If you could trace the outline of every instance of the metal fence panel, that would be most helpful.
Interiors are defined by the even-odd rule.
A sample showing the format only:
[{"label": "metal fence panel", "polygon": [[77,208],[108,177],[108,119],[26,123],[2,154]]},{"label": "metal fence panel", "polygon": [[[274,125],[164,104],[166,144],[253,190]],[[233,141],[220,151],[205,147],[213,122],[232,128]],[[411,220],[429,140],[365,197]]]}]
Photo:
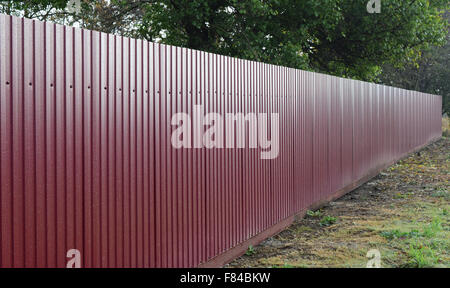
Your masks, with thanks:
[{"label": "metal fence panel", "polygon": [[[247,244],[277,232],[293,216],[347,191],[395,160],[441,136],[441,97],[427,94],[213,54],[15,17],[0,15],[0,254],[0,267],[66,267],[68,249],[79,249],[83,267],[191,267],[242,253]],[[281,124],[268,134],[280,134],[280,155],[272,160],[261,160],[262,147],[249,148],[250,134],[247,126],[245,148],[206,149],[175,149],[171,143],[173,115],[178,112],[194,115],[195,105],[202,105],[204,114],[217,113],[225,119],[226,113],[268,113],[270,126],[273,112],[279,114]],[[193,130],[201,119],[192,118]],[[191,140],[197,145],[203,143],[201,138]]]}]

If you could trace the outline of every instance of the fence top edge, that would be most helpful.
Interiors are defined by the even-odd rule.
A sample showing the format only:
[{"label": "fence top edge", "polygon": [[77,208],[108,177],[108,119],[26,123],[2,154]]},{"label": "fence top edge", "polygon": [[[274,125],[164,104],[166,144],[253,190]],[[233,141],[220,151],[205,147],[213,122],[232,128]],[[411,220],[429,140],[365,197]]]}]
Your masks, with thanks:
[{"label": "fence top edge", "polygon": [[369,84],[370,86],[391,88],[392,89],[398,89],[402,91],[419,93],[425,95],[440,97],[442,100],[442,95],[434,94],[413,90],[392,86],[371,82],[350,78],[341,77],[334,75],[300,69],[292,67],[277,65],[269,63],[246,59],[204,51],[196,49],[162,43],[154,42],[143,39],[128,37],[115,34],[72,26],[64,25],[48,21],[42,21],[38,19],[34,19],[9,15],[0,12],[0,21],[4,20],[5,22],[8,17],[11,19],[22,20],[24,24],[29,21],[32,23],[40,23],[44,25],[52,25],[56,28],[73,29],[73,31],[78,31],[82,33],[88,32],[98,34],[96,35],[100,40],[103,36],[108,38],[112,36],[118,38],[132,40],[143,43],[151,43],[154,45],[179,48],[185,51],[191,51],[202,54],[209,57],[210,55],[214,56],[223,57],[227,59],[246,62],[252,64],[260,64],[273,69],[284,69],[290,71],[302,72],[307,74],[320,75],[332,79],[346,80],[354,83],[362,83]]}]

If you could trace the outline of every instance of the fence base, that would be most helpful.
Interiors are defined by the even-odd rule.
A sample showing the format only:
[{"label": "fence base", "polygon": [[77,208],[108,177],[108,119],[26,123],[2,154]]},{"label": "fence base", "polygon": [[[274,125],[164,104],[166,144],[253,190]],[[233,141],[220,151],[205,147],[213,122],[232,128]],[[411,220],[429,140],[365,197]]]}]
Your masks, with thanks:
[{"label": "fence base", "polygon": [[296,220],[303,218],[308,210],[316,210],[356,189],[378,175],[384,169],[407,157],[412,153],[417,152],[442,138],[438,137],[431,140],[427,143],[412,150],[406,153],[394,160],[388,163],[370,171],[367,175],[356,181],[337,191],[331,195],[315,203],[293,215],[288,217],[255,236],[245,241],[215,257],[206,262],[199,265],[200,268],[212,268],[223,267],[224,265],[241,256],[245,253],[250,245],[255,246],[257,245],[266,239],[275,235],[286,229],[288,227]]}]

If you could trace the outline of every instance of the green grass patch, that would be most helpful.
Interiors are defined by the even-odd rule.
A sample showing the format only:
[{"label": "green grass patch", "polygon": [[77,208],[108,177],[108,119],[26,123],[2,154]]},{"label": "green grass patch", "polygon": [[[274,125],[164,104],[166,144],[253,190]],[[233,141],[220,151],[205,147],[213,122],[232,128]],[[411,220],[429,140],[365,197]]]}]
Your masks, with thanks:
[{"label": "green grass patch", "polygon": [[392,253],[384,260],[394,267],[413,267],[418,268],[443,266],[448,267],[450,259],[449,258],[450,239],[446,227],[448,227],[446,217],[439,216],[440,209],[431,209],[430,206],[429,215],[434,217],[428,222],[422,222],[412,221],[410,225],[403,224],[403,227],[409,227],[409,230],[393,229],[380,231],[379,235],[387,239],[392,251],[403,251],[396,254]]},{"label": "green grass patch", "polygon": [[389,231],[382,231],[381,230],[380,235],[388,240],[399,239],[403,239],[407,238],[418,237],[420,234],[420,232],[416,230],[413,230],[408,232],[404,232],[397,230],[393,230]]},{"label": "green grass patch", "polygon": [[417,243],[415,244],[411,244],[408,252],[409,260],[408,266],[414,268],[421,268],[432,267],[436,265],[440,260],[433,249],[429,247],[422,243]]},{"label": "green grass patch", "polygon": [[335,224],[337,222],[337,218],[332,216],[326,215],[328,216],[325,216],[321,219],[319,223],[321,227],[322,226],[329,226]]},{"label": "green grass patch", "polygon": [[401,239],[407,239],[420,237],[429,238],[435,237],[438,232],[442,231],[441,219],[435,217],[430,224],[422,227],[422,232],[416,229],[407,232],[398,230],[380,231],[380,235],[388,240]]},{"label": "green grass patch", "polygon": [[450,193],[444,188],[438,188],[437,191],[434,192],[430,195],[433,197],[439,198],[443,198],[447,200],[449,200],[450,198]]}]

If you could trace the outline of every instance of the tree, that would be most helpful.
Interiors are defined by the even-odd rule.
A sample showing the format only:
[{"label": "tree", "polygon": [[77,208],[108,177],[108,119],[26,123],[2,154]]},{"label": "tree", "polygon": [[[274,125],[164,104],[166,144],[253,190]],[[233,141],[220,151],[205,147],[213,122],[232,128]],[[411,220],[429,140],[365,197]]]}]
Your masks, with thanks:
[{"label": "tree", "polygon": [[[417,64],[411,64],[397,67],[387,64],[383,66],[383,71],[379,78],[379,82],[389,85],[400,87],[407,89],[420,91],[440,95],[443,97],[443,113],[450,115],[450,42],[450,34],[447,34],[447,41],[445,45],[441,47],[434,46],[421,52],[422,57]],[[450,22],[450,12],[446,12],[444,17]]]},{"label": "tree", "polygon": [[27,1],[0,1],[0,13],[11,15],[20,16],[28,18],[34,18],[42,20],[52,20],[52,17],[56,15],[60,18],[61,13],[66,7],[69,0],[29,0]]},{"label": "tree", "polygon": [[315,34],[317,39],[312,46],[315,52],[311,53],[312,66],[324,72],[328,71],[339,76],[358,78],[364,80],[374,81],[381,70],[381,66],[386,62],[398,66],[408,63],[416,63],[420,57],[420,51],[432,45],[443,45],[447,33],[446,22],[441,16],[441,9],[448,8],[448,1],[431,1],[411,0],[407,1],[383,0],[380,14],[367,14],[362,6],[367,1],[340,1],[341,16],[339,24],[328,30],[321,29]]},{"label": "tree", "polygon": [[250,0],[246,1],[232,0],[195,0],[191,1],[175,0],[164,1],[115,1],[116,5],[122,6],[123,11],[132,11],[137,8],[142,14],[142,20],[137,23],[139,34],[145,39],[243,58],[298,68],[308,69],[342,76],[374,81],[381,70],[381,65],[385,63],[400,65],[417,62],[420,55],[420,51],[431,45],[442,45],[445,39],[447,23],[440,16],[441,10],[448,8],[448,1],[408,0],[382,0],[382,14],[369,14],[366,9],[367,0],[350,1],[346,0],[306,0],[302,1],[288,0]]},{"label": "tree", "polygon": [[397,66],[418,62],[421,51],[432,45],[440,45],[444,43],[448,23],[441,16],[441,11],[449,8],[448,0],[381,0],[381,14],[369,14],[366,9],[367,0],[190,0],[150,0],[130,1],[118,0],[102,1],[84,0],[81,14],[68,14],[66,10],[60,15],[65,23],[78,23],[81,27],[180,46],[247,59],[298,68],[323,72],[340,76],[375,81],[380,72],[382,66],[388,63]]}]

